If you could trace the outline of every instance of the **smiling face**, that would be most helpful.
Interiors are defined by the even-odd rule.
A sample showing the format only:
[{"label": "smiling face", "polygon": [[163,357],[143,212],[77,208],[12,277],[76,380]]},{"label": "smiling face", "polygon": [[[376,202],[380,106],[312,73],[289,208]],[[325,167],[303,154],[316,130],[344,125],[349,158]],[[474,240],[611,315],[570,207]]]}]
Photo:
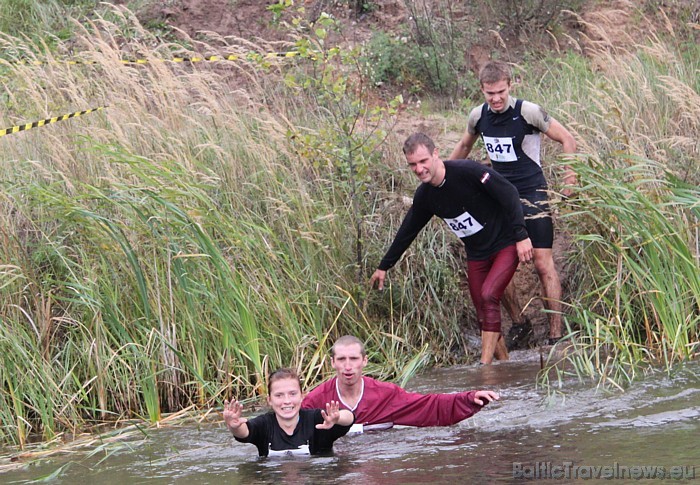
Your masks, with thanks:
[{"label": "smiling face", "polygon": [[334,348],[334,355],[331,359],[332,366],[336,371],[340,385],[344,387],[352,387],[360,383],[363,375],[363,369],[367,364],[368,360],[366,355],[362,355],[362,349],[360,345],[356,343],[345,345],[338,345],[337,342]]},{"label": "smiling face", "polygon": [[270,390],[267,400],[269,405],[279,419],[285,421],[297,420],[303,397],[298,378],[282,378],[276,380],[270,384]]},{"label": "smiling face", "polygon": [[406,154],[406,158],[410,169],[418,178],[422,182],[437,186],[441,184],[444,178],[444,167],[441,162],[438,155],[437,149],[433,149],[432,154],[425,145],[418,145],[412,153]]},{"label": "smiling face", "polygon": [[486,83],[482,84],[482,91],[485,97],[485,100],[493,112],[501,112],[508,108],[508,102],[510,85],[510,81],[504,79],[493,83]]}]

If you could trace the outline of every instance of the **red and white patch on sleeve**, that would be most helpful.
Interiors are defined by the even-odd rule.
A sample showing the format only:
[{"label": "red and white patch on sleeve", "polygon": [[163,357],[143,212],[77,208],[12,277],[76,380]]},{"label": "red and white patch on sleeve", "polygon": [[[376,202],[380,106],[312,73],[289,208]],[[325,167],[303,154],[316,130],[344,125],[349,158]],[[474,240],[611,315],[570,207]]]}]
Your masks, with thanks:
[{"label": "red and white patch on sleeve", "polygon": [[488,172],[484,172],[480,180],[482,184],[484,184],[490,179],[490,175]]}]

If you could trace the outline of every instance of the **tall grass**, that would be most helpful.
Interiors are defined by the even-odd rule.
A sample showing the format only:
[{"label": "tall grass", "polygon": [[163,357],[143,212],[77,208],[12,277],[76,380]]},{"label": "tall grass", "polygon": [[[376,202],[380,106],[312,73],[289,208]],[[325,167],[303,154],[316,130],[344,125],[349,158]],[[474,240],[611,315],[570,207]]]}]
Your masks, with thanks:
[{"label": "tall grass", "polygon": [[576,133],[582,155],[570,163],[578,173],[580,189],[573,200],[560,204],[561,218],[576,242],[569,259],[578,280],[571,298],[568,319],[573,345],[563,359],[574,365],[564,367],[579,376],[604,385],[622,387],[647,370],[660,365],[670,372],[677,363],[697,356],[700,348],[700,263],[699,244],[700,211],[700,147],[696,141],[700,128],[700,96],[697,89],[699,47],[685,43],[672,32],[651,32],[645,42],[621,49],[603,41],[588,47],[589,60],[571,54],[551,63],[555,67],[543,74],[537,91],[559,118]]},{"label": "tall grass", "polygon": [[[13,36],[29,39],[36,42],[54,45],[70,37],[73,30],[73,25],[71,17],[80,17],[95,7],[99,2],[92,0],[0,0],[0,32]],[[8,51],[3,49],[3,58]]]},{"label": "tall grass", "polygon": [[[393,281],[392,294],[400,304],[396,309],[378,293],[368,295],[356,283],[357,257],[347,235],[355,216],[348,187],[331,168],[317,165],[290,148],[286,134],[300,129],[315,134],[325,120],[307,116],[315,108],[284,92],[284,65],[270,65],[263,76],[248,51],[277,52],[281,46],[256,45],[231,37],[222,48],[190,39],[195,51],[157,42],[126,11],[116,9],[82,29],[74,41],[83,64],[56,63],[51,51],[17,38],[7,37],[15,52],[37,52],[46,63],[39,66],[6,61],[0,66],[6,84],[0,122],[6,126],[108,104],[105,111],[1,138],[0,199],[0,347],[0,441],[22,446],[35,437],[50,439],[101,422],[138,418],[157,423],[166,412],[210,407],[227,397],[253,398],[265,392],[264,381],[271,368],[292,365],[308,378],[307,387],[330,372],[326,351],[338,335],[352,332],[367,341],[374,374],[384,377],[410,374],[428,361],[418,357],[431,352],[434,363],[450,358],[442,344],[459,338],[454,300],[460,297],[450,269],[435,260],[451,257],[441,231],[427,232],[428,245],[437,250],[411,253],[411,269]],[[368,196],[390,187],[385,176],[362,194],[370,210],[366,219],[364,273],[374,269],[404,208],[387,217],[386,195]],[[242,61],[231,63],[170,64],[162,61],[175,54],[187,56],[239,52]],[[137,56],[150,61],[142,66],[123,66],[118,60]],[[386,160],[400,159],[393,143]],[[385,167],[375,166],[375,174],[389,173]]]}]

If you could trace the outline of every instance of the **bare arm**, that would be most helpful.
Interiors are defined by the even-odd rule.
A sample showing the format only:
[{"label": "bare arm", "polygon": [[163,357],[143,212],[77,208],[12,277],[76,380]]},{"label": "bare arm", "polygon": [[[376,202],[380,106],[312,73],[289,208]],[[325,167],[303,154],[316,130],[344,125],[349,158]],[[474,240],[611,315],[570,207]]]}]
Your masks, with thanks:
[{"label": "bare arm", "polygon": [[467,129],[462,137],[453,150],[449,158],[451,160],[465,159],[468,156],[472,149],[474,144],[479,136],[469,133]]},{"label": "bare arm", "polygon": [[242,417],[242,411],[243,405],[239,402],[234,400],[229,403],[228,401],[224,401],[223,415],[226,425],[235,437],[244,439],[248,437],[249,433],[249,429],[247,423],[247,419]]},{"label": "bare arm", "polygon": [[[576,152],[577,145],[575,139],[567,129],[556,120],[552,120],[549,128],[545,133],[549,138],[561,144],[563,153],[568,154],[572,154]],[[563,194],[567,196],[571,195],[572,189],[565,186],[572,186],[576,184],[576,174],[569,166],[565,166],[565,172],[563,176],[563,182],[565,187],[562,191]]]}]

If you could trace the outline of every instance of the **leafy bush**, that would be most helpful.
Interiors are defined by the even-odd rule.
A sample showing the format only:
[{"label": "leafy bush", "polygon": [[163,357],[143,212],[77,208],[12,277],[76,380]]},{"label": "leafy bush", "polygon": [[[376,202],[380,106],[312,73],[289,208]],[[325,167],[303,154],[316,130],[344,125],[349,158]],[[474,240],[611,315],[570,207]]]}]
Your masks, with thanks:
[{"label": "leafy bush", "polygon": [[376,32],[365,47],[363,60],[368,75],[375,85],[380,85],[385,83],[407,88],[412,93],[456,94],[463,90],[466,83],[461,78],[460,73],[464,66],[463,59],[450,55],[450,51],[445,51],[437,44],[426,42],[422,45],[416,44],[415,39],[408,35],[393,36],[383,32]]}]

